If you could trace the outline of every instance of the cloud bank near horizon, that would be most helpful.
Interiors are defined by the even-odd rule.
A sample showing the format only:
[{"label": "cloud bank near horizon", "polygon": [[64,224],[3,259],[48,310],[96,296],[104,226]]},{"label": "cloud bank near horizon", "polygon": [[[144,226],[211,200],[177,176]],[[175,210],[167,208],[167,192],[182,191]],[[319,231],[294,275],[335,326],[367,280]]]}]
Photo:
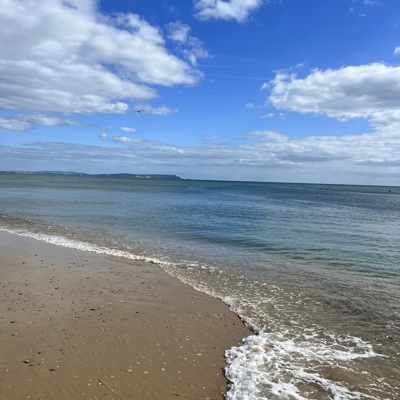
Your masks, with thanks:
[{"label": "cloud bank near horizon", "polygon": [[227,145],[212,141],[205,146],[179,146],[171,144],[122,136],[113,136],[103,133],[101,139],[108,147],[50,142],[39,142],[27,144],[16,151],[15,147],[0,146],[0,154],[4,164],[11,169],[15,162],[25,163],[27,169],[34,162],[36,166],[49,160],[57,160],[60,169],[66,165],[79,172],[94,172],[98,171],[119,172],[129,172],[152,171],[156,173],[170,173],[193,179],[213,179],[216,170],[220,172],[220,179],[229,179],[233,176],[238,180],[252,180],[269,181],[284,180],[290,182],[309,182],[312,175],[314,182],[327,181],[323,171],[330,170],[330,183],[362,183],[362,176],[372,178],[376,184],[394,184],[397,178],[400,165],[400,138],[398,134],[385,132],[338,137],[332,136],[315,136],[293,139],[279,132],[259,130],[250,133],[237,145]]}]

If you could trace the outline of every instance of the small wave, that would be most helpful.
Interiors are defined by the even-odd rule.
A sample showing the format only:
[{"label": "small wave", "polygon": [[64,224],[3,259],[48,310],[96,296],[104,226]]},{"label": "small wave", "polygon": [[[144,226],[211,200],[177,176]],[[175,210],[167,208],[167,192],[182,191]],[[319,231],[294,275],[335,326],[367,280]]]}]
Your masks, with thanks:
[{"label": "small wave", "polygon": [[0,228],[1,231],[3,231],[21,236],[28,237],[41,241],[63,247],[70,248],[93,253],[102,254],[118,257],[121,257],[137,261],[142,261],[148,263],[163,265],[168,265],[169,263],[163,260],[151,257],[136,255],[126,251],[108,248],[103,246],[100,246],[85,242],[69,239],[56,235],[51,235],[40,233],[35,233],[24,230],[9,229],[5,228]]}]

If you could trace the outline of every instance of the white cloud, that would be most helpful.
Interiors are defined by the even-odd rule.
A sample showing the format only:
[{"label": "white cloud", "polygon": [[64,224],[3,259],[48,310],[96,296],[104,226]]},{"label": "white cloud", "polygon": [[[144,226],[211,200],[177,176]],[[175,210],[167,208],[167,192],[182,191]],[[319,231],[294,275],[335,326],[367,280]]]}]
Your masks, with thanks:
[{"label": "white cloud", "polygon": [[350,66],[335,70],[330,69],[324,71],[316,70],[306,77],[302,79],[283,73],[278,73],[272,83],[271,94],[269,100],[276,108],[302,113],[312,113],[325,115],[340,120],[347,120],[353,118],[368,118],[374,125],[378,125],[390,119],[395,120],[400,117],[398,110],[400,109],[400,67],[393,67],[380,63],[368,64],[370,65]]},{"label": "white cloud", "polygon": [[273,113],[268,113],[266,114],[262,115],[259,117],[263,119],[268,118],[272,118],[276,115]]},{"label": "white cloud", "polygon": [[22,132],[27,131],[33,129],[35,125],[52,126],[84,126],[85,124],[75,121],[63,118],[53,117],[41,114],[18,114],[18,115],[7,117],[0,117],[0,129]]},{"label": "white cloud", "polygon": [[210,20],[214,19],[231,20],[235,20],[239,22],[243,22],[248,18],[249,14],[259,8],[264,2],[264,0],[194,0],[194,6],[197,11],[195,15],[201,20]]},{"label": "white cloud", "polygon": [[32,124],[26,121],[20,120],[13,118],[4,118],[0,117],[0,129],[8,130],[18,132],[23,132],[31,129],[32,128]]},{"label": "white cloud", "polygon": [[121,127],[121,130],[125,132],[134,133],[138,132],[137,131],[135,128],[127,127]]},{"label": "white cloud", "polygon": [[166,86],[195,84],[201,75],[188,64],[167,51],[162,33],[136,14],[120,14],[115,17],[108,17],[99,13],[96,9],[96,0],[0,0],[0,37],[0,109],[19,110],[35,112],[90,113],[124,113],[129,111],[131,101],[141,101],[155,98],[156,92],[151,85],[162,85]]},{"label": "white cloud", "polygon": [[134,140],[130,138],[123,136],[116,136],[109,140],[111,140],[118,143],[130,143],[134,142]]},{"label": "white cloud", "polygon": [[189,40],[190,36],[190,32],[191,28],[187,25],[182,23],[181,21],[178,21],[174,23],[169,23],[167,26],[169,33],[169,39],[179,43],[185,43]]},{"label": "white cloud", "polygon": [[137,105],[136,109],[138,112],[147,114],[152,115],[163,116],[167,116],[174,113],[178,112],[178,110],[177,109],[173,110],[166,106],[164,106],[154,107],[148,104]]},{"label": "white cloud", "polygon": [[395,49],[394,54],[396,55],[400,55],[400,46],[397,46]]}]

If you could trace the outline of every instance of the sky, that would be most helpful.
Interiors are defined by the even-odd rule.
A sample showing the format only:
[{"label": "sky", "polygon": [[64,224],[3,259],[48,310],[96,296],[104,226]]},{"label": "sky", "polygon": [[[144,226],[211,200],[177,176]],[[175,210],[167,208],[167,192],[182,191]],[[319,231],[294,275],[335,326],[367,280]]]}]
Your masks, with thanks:
[{"label": "sky", "polygon": [[0,0],[0,170],[35,171],[70,171],[92,173],[175,174],[188,179],[241,180],[248,181],[400,185],[400,0],[59,0]]}]

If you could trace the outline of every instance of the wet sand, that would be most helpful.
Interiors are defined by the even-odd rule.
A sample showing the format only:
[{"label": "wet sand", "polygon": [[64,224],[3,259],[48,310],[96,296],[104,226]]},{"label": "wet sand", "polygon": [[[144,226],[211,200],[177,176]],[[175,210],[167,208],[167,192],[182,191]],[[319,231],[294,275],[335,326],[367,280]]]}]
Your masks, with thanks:
[{"label": "wet sand", "polygon": [[241,339],[250,333],[236,316],[220,301],[198,292],[169,276],[156,265],[135,263],[127,260],[69,249],[0,231],[0,399],[70,400],[75,399],[223,399],[228,386],[223,372],[225,350],[240,343]]}]

